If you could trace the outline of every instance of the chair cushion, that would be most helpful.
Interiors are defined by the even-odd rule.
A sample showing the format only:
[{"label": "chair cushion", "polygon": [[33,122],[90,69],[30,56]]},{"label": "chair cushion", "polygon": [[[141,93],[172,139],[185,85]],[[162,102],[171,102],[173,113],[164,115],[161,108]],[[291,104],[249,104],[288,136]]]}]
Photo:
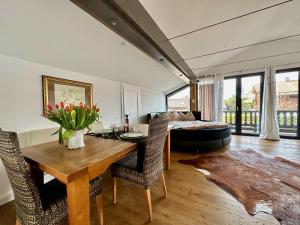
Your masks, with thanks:
[{"label": "chair cushion", "polygon": [[138,156],[137,150],[126,157],[113,164],[111,168],[112,176],[115,177],[119,177],[124,179],[141,185],[145,185],[145,179],[143,173],[139,172],[138,172],[137,168]]}]

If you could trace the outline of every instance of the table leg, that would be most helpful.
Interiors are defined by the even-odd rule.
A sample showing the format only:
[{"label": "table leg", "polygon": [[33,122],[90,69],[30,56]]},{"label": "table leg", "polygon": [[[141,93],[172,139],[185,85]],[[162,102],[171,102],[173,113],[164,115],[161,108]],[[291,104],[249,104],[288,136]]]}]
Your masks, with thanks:
[{"label": "table leg", "polygon": [[170,131],[167,132],[165,143],[164,146],[164,164],[165,170],[169,170],[170,168]]},{"label": "table leg", "polygon": [[90,225],[90,207],[89,186],[89,178],[87,174],[69,183],[67,183],[67,197],[69,212],[69,224],[72,225]]}]

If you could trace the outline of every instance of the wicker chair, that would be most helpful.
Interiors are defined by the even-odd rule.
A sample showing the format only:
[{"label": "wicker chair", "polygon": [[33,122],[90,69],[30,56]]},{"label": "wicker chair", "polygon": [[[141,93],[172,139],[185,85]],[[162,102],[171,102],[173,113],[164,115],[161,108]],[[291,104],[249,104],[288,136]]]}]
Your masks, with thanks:
[{"label": "wicker chair", "polygon": [[138,165],[138,161],[140,161],[141,154],[138,154],[138,151],[133,153],[123,159],[112,165],[111,169],[113,180],[113,202],[116,203],[117,177],[122,178],[133,183],[144,186],[146,196],[147,200],[150,220],[151,222],[153,218],[152,213],[152,208],[150,190],[150,186],[159,179],[161,176],[162,180],[164,189],[165,197],[167,197],[167,193],[165,181],[163,171],[163,163],[162,158],[163,154],[163,150],[167,132],[168,121],[165,116],[161,116],[150,120],[148,136],[145,149],[143,158],[143,162],[141,170]]},{"label": "wicker chair", "polygon": [[[38,186],[35,184],[31,176],[30,170],[27,165],[21,153],[17,136],[17,134],[13,132],[0,131],[0,157],[2,160],[12,186],[13,192],[15,197],[15,201],[17,221],[16,225],[55,225],[66,219],[68,215],[68,210],[66,196],[66,186],[55,179],[45,184]],[[102,181],[100,176],[90,182],[90,196],[97,199],[100,221],[101,225],[103,224],[102,197]]]}]

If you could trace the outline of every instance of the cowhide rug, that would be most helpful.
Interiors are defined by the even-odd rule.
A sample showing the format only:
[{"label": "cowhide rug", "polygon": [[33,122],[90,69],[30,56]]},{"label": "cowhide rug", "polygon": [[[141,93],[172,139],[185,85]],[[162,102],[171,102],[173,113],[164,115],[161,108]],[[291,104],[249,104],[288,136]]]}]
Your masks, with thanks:
[{"label": "cowhide rug", "polygon": [[[283,225],[300,225],[300,164],[278,157],[268,157],[250,149],[246,150],[234,151],[229,151],[223,155],[217,156],[201,156],[197,158],[189,160],[179,160],[179,162],[193,166],[206,174],[207,179],[212,181],[230,193],[244,205],[249,214],[253,215],[259,212],[265,212],[271,214]],[[209,171],[209,175],[203,170]]]}]

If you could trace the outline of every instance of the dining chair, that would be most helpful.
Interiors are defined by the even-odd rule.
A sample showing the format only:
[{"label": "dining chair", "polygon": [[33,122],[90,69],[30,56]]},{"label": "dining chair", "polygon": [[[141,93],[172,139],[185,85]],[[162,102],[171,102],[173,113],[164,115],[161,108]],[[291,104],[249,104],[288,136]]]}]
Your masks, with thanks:
[{"label": "dining chair", "polygon": [[167,118],[164,116],[159,116],[159,117],[151,119],[149,123],[148,137],[147,137],[143,160],[142,168],[138,168],[138,162],[141,156],[137,151],[122,159],[116,163],[112,164],[111,171],[113,179],[113,202],[116,203],[116,198],[117,182],[116,178],[122,178],[126,180],[142,186],[144,187],[148,206],[150,222],[153,220],[150,187],[161,177],[163,185],[165,197],[167,197],[167,192],[166,185],[163,172],[163,150],[167,132],[168,122]]},{"label": "dining chair", "polygon": [[[66,192],[66,186],[55,179],[45,184],[37,186],[34,182],[29,169],[21,152],[18,139],[17,134],[13,132],[5,132],[0,130],[0,157],[2,160],[12,187],[15,199],[16,213],[16,225],[56,225],[67,218],[68,214],[68,210]],[[102,180],[100,176],[90,182],[90,195],[92,198],[96,198],[98,207],[100,224],[103,224],[102,186]]]}]

